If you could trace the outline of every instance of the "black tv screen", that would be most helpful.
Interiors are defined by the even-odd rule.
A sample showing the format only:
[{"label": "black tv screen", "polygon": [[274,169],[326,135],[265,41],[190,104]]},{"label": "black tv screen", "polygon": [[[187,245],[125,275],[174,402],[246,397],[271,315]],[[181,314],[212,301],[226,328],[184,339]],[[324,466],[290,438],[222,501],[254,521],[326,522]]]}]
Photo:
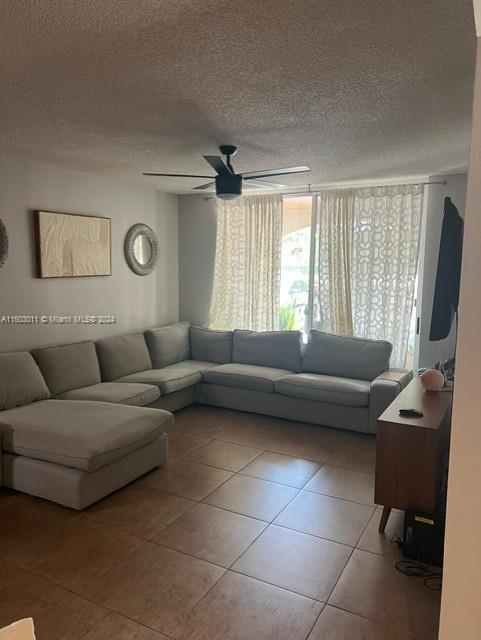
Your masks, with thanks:
[{"label": "black tv screen", "polygon": [[444,200],[444,211],[438,261],[429,340],[434,341],[442,340],[449,335],[453,320],[458,310],[461,269],[464,222],[457,209],[449,197]]}]

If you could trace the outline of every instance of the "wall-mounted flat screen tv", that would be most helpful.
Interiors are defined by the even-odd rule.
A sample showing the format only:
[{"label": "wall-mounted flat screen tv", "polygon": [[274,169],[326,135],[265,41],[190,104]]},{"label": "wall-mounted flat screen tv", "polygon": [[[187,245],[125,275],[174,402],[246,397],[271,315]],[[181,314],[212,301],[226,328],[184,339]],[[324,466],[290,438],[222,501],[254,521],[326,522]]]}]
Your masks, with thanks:
[{"label": "wall-mounted flat screen tv", "polygon": [[437,341],[446,338],[450,333],[453,320],[457,313],[459,298],[464,222],[456,207],[448,196],[444,203],[444,213],[440,244],[434,297],[430,331],[430,341]]}]

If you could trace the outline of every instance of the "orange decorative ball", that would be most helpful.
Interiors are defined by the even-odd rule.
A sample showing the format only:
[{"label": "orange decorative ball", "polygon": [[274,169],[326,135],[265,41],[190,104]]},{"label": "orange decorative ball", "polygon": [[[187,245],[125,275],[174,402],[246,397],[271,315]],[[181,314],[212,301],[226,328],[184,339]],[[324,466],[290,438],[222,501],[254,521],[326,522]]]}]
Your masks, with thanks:
[{"label": "orange decorative ball", "polygon": [[438,391],[442,389],[445,383],[445,379],[443,375],[439,370],[435,369],[428,369],[424,371],[420,377],[423,387],[428,391]]}]

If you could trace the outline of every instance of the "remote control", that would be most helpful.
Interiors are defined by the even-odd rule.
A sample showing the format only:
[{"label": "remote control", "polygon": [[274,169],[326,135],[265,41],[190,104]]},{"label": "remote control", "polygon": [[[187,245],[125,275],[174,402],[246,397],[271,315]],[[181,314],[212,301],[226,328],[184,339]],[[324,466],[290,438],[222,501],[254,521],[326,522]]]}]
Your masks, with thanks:
[{"label": "remote control", "polygon": [[405,417],[409,417],[418,418],[423,417],[423,413],[421,411],[414,409],[410,408],[412,409],[400,409],[399,412],[400,415]]}]

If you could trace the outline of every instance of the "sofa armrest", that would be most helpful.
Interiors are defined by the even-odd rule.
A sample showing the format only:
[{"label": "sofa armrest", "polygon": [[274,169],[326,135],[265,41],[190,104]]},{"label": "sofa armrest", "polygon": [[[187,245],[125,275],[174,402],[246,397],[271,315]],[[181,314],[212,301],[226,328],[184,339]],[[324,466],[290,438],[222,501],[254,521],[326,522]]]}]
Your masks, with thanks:
[{"label": "sofa armrest", "polygon": [[369,433],[377,433],[377,422],[379,417],[395,398],[407,385],[412,380],[413,376],[412,370],[402,369],[389,369],[378,376],[371,382],[369,402]]}]

